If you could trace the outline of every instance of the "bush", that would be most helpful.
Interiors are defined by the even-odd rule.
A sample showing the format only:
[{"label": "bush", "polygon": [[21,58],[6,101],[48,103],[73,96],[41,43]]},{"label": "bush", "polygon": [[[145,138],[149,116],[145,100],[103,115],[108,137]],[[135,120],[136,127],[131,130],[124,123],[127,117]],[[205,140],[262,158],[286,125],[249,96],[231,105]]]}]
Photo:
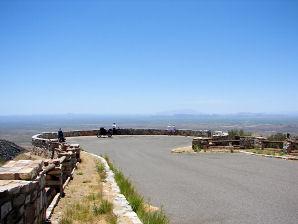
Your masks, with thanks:
[{"label": "bush", "polygon": [[165,215],[163,211],[164,210],[159,210],[161,211],[147,212],[142,212],[138,213],[138,216],[141,217],[142,220],[144,224],[168,224],[169,222],[168,218]]},{"label": "bush", "polygon": [[229,137],[231,139],[235,139],[236,136],[240,136],[241,137],[246,136],[250,136],[253,134],[250,132],[245,132],[244,130],[240,129],[241,130],[237,129],[233,129],[228,131]]},{"label": "bush", "polygon": [[282,149],[283,147],[283,143],[282,143],[285,139],[286,141],[287,135],[282,133],[281,133],[278,133],[274,134],[268,137],[268,140],[271,141],[280,141],[280,143],[271,143],[267,144],[267,146],[265,147],[271,148],[275,148]]},{"label": "bush", "polygon": [[282,141],[286,140],[287,137],[286,134],[281,133],[278,133],[274,134],[268,137],[268,140],[271,141]]},{"label": "bush", "polygon": [[134,212],[144,209],[141,207],[145,204],[144,203],[143,197],[142,197],[136,193],[134,194],[133,194],[129,196],[127,197],[129,198],[127,198],[133,210],[134,211],[136,211]]},{"label": "bush", "polygon": [[195,152],[199,152],[204,148],[200,145],[193,145],[192,148]]},{"label": "bush", "polygon": [[98,163],[97,166],[97,171],[99,174],[102,181],[104,181],[106,178],[106,173],[104,165],[102,163]]}]

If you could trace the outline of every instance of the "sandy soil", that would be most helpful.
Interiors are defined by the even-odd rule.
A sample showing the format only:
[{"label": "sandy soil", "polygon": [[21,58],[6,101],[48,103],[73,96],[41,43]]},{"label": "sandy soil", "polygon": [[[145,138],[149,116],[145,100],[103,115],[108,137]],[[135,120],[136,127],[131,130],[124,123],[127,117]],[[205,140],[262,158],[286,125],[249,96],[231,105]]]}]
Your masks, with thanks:
[{"label": "sandy soil", "polygon": [[25,151],[27,152],[24,152],[16,156],[13,160],[44,160],[45,158],[41,156],[36,155],[29,151],[30,152]]},{"label": "sandy soil", "polygon": [[176,148],[170,151],[173,153],[195,153],[193,149],[192,150],[192,146],[186,146],[188,147],[184,147]]}]

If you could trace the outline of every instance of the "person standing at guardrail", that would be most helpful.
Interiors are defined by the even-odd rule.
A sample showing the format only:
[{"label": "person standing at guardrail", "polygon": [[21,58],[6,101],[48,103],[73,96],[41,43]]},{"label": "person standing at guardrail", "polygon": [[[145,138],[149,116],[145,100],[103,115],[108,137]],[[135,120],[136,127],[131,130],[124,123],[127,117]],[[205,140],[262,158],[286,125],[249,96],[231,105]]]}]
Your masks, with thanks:
[{"label": "person standing at guardrail", "polygon": [[174,124],[172,127],[172,131],[173,135],[176,135],[176,126]]},{"label": "person standing at guardrail", "polygon": [[59,128],[58,133],[58,141],[61,142],[65,142],[64,134],[61,128]]},{"label": "person standing at guardrail", "polygon": [[117,127],[116,123],[113,123],[112,128],[112,133],[114,136],[117,132]]},{"label": "person standing at guardrail", "polygon": [[171,135],[172,128],[171,124],[168,124],[167,129],[168,136],[169,135]]}]

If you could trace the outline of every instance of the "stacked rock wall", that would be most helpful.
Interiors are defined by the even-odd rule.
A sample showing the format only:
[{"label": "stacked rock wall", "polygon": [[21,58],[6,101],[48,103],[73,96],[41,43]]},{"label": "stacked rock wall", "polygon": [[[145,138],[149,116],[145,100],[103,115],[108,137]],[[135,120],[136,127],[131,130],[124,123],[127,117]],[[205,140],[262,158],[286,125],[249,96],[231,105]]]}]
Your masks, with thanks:
[{"label": "stacked rock wall", "polygon": [[44,176],[35,181],[31,181],[15,180],[8,181],[0,180],[0,193],[1,197],[0,201],[1,205],[1,223],[29,223],[27,224],[36,223],[42,223],[46,218],[46,214],[47,204],[44,186],[45,181]]},{"label": "stacked rock wall", "polygon": [[[168,135],[168,134],[184,136],[206,137],[210,137],[211,133],[207,131],[184,130],[176,130],[175,133],[171,133],[166,130],[160,129],[119,129],[118,131],[118,135]],[[49,147],[50,140],[57,139],[57,133],[55,132],[45,132],[40,134],[39,134],[32,137],[32,145],[36,147],[47,148]],[[64,136],[67,137],[89,136],[96,136],[99,130],[77,130],[73,131],[70,131],[64,132]]]},{"label": "stacked rock wall", "polygon": [[251,137],[246,137],[244,138],[240,138],[240,140],[239,144],[241,149],[250,149],[255,148],[255,138]]},{"label": "stacked rock wall", "polygon": [[203,131],[187,130],[177,130],[173,133],[166,130],[160,129],[120,129],[120,134],[123,135],[166,135],[170,134],[173,135],[188,136],[192,136],[209,137],[210,134],[211,136],[211,133],[207,131]]},{"label": "stacked rock wall", "polygon": [[192,142],[192,145],[193,149],[199,149],[212,147],[216,147],[233,146],[234,148],[247,149],[254,149],[275,148],[278,150],[285,149],[285,144],[289,150],[285,150],[289,152],[290,152],[292,148],[293,148],[295,143],[291,140],[287,140],[283,142],[281,141],[268,141],[266,138],[262,137],[254,137],[248,136],[246,137],[239,137],[239,139],[228,139],[224,138],[220,139],[216,138],[208,138],[202,137],[194,138]]},{"label": "stacked rock wall", "polygon": [[46,160],[28,160],[10,161],[1,167],[0,168],[0,224],[23,224],[21,223],[31,224],[44,223],[50,215],[52,210],[47,211],[49,206],[56,194],[60,197],[64,195],[64,187],[66,186],[66,182],[71,179],[76,165],[80,160],[80,146],[77,144],[58,144],[59,147],[55,149],[58,158]]}]

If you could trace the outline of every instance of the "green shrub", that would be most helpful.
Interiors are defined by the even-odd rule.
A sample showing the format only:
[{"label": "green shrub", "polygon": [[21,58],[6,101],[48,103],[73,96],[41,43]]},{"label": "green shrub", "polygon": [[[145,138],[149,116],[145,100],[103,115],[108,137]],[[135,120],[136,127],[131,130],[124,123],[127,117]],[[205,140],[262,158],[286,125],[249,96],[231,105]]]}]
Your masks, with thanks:
[{"label": "green shrub", "polygon": [[[274,134],[268,137],[268,140],[271,141],[282,141],[286,140],[287,137],[286,134],[281,133],[278,133]],[[282,149],[283,147],[283,143],[270,143],[265,147],[272,148],[277,148]]]},{"label": "green shrub", "polygon": [[231,139],[235,139],[236,136],[242,136],[240,137],[247,136],[251,136],[252,134],[251,132],[247,132],[241,129],[240,130],[238,129],[233,129],[228,131],[229,137]]},{"label": "green shrub", "polygon": [[98,163],[97,166],[97,171],[100,176],[100,177],[103,182],[106,178],[106,173],[104,165],[102,163]]},{"label": "green shrub", "polygon": [[134,211],[136,212],[144,208],[142,208],[144,204],[144,202],[143,197],[142,197],[136,193],[134,194],[129,195],[127,199],[129,202],[133,210]]},{"label": "green shrub", "polygon": [[100,193],[94,193],[90,194],[85,198],[89,201],[93,201],[100,200],[102,199],[102,192],[98,192]]},{"label": "green shrub", "polygon": [[144,224],[168,224],[169,222],[168,218],[166,216],[163,211],[164,210],[160,210],[160,211],[149,212],[145,212],[143,211],[138,213],[138,215],[141,219],[143,223]]},{"label": "green shrub", "polygon": [[286,134],[281,133],[277,133],[275,134],[274,134],[268,137],[268,140],[271,141],[282,141],[286,140]]},{"label": "green shrub", "polygon": [[202,145],[193,145],[192,148],[195,152],[199,152],[203,149]]}]

